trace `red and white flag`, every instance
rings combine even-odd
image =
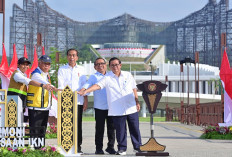
[[[26,47],[26,45],[24,45],[24,57],[27,58],[28,58]]]
[[[45,55],[45,50],[43,45],[42,50],[42,55]]]
[[[9,81],[9,80],[6,76],[8,72],[9,68],[6,54],[4,43],[3,42],[2,53],[2,58],[0,67],[0,71],[1,85],[2,89],[8,89]]]
[[[34,46],[34,55],[33,59],[34,57],[33,63],[31,68],[31,72],[33,72],[38,66],[38,59],[36,50],[36,46]]]
[[[26,47],[26,45],[24,45],[24,57],[27,58],[28,58]],[[29,67],[28,70],[25,72],[28,78],[30,77],[31,69]]]
[[[18,56],[17,58],[16,47],[14,43],[13,46],[13,57],[10,65],[9,70],[6,76],[9,80],[12,74],[17,68]]]
[[[4,43],[1,45],[3,46],[2,49],[2,59],[0,67],[0,73],[1,73],[6,76],[8,72],[9,68],[6,54]]]
[[[230,68],[230,65],[226,51],[226,49],[225,48],[222,61],[220,71],[220,79],[221,77],[222,84],[224,88],[224,123],[232,123],[232,72]]]

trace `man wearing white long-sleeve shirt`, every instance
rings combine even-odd
[[[65,65],[59,68],[58,73],[58,89],[64,89],[67,85],[71,88],[72,92],[81,90],[82,86],[85,84],[87,79],[85,75],[84,74],[84,69],[83,67],[76,64],[76,62],[78,59],[78,51],[75,49],[69,49],[67,52],[67,56],[68,64]],[[87,108],[88,103],[88,99],[87,96],[82,96],[78,95],[78,103],[77,101],[78,107],[78,125],[79,123],[78,130],[78,153],[82,154],[83,152],[81,151],[82,137],[82,118],[83,110],[85,111]]]
[[[48,72],[50,70],[51,64],[51,59],[48,55],[44,55],[39,58],[39,62],[38,66],[31,74],[31,80],[41,83],[39,87],[33,85],[29,85],[28,89],[27,98],[27,104],[29,116],[29,126],[32,127],[43,127],[45,128],[41,132],[36,129],[32,131],[29,131],[32,133],[41,134],[45,136],[47,125],[49,113],[49,111],[51,108],[52,99],[52,95],[51,91],[45,90],[43,89],[44,85],[50,85],[51,81]],[[51,90],[53,90],[57,91],[57,89],[53,86]]]
[[[108,116],[112,116],[115,129],[116,129],[116,137],[118,144],[118,150],[117,155],[126,155],[127,145],[127,136],[126,121],[127,121],[132,142],[133,147],[136,151],[140,151],[141,139],[139,128],[139,121],[138,112],[140,109],[135,81],[130,72],[121,71],[121,62],[118,58],[114,57],[109,60],[109,66],[112,71],[106,76],[97,83],[86,90],[79,92],[80,96],[90,92],[101,89],[106,88],[108,107],[109,105]]]
[[[111,116],[108,116],[108,107],[107,100],[106,91],[107,90],[103,89],[102,90],[98,90],[93,92],[94,94],[94,101],[95,119],[96,123],[95,128],[95,141],[96,149],[95,154],[104,154],[103,147],[103,141],[105,125],[105,121],[106,121],[107,129],[107,133],[108,139],[107,148],[104,150],[110,154],[114,154],[117,152],[114,150],[115,136],[115,130],[113,125],[113,121]],[[106,69],[107,69],[106,62],[103,58],[97,58],[94,63],[94,67],[97,71],[95,74],[91,75],[87,82],[83,87],[82,90],[84,90],[95,84],[100,80],[107,74]]]

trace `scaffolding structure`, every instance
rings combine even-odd
[[[19,57],[23,57],[24,45],[26,45],[29,59],[33,59],[33,49],[34,45],[37,45],[37,50],[41,56],[41,46],[37,44],[37,33],[41,34],[42,38],[42,44],[45,48],[46,52],[48,55],[50,47],[54,47],[61,51],[74,47],[79,47],[85,44],[100,44],[118,42],[125,42],[153,44],[159,44],[166,45],[166,55],[169,60],[180,60],[188,56],[194,59],[194,54],[197,50],[199,53],[200,63],[203,63],[216,66],[220,66],[221,58],[221,33],[226,33],[227,49],[230,52],[232,48],[232,10],[229,10],[228,3],[229,0],[222,0],[218,3],[214,0],[210,0],[202,9],[191,14],[185,18],[174,22],[152,22],[137,18],[129,14],[124,14],[112,19],[96,22],[83,22],[75,21],[52,9],[42,0],[35,0],[35,3],[31,0],[23,0],[23,9],[14,4],[13,7],[13,15],[10,19],[10,56],[12,57],[13,53],[12,46],[14,42],[16,45],[17,53]],[[228,55],[229,59],[232,60],[232,56]]]
[[[232,25],[232,13],[228,6],[230,0],[221,0],[217,5],[216,0],[210,0],[202,9],[191,14],[185,18],[181,20],[174,22],[171,27],[175,29],[176,34],[175,41],[173,47],[168,47],[168,57],[174,60],[178,60],[187,56],[194,58],[195,52],[199,52],[199,58],[201,63],[217,66],[220,66],[221,60],[221,49],[223,49],[221,46],[221,34],[226,32],[227,44],[227,50],[231,51],[232,45],[232,29],[231,31]],[[230,55],[230,60],[232,59]]]

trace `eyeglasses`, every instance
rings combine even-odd
[[[78,55],[74,54],[68,54],[68,57],[76,57]]]
[[[116,67],[120,65],[121,64],[112,64],[109,66],[114,67]]]
[[[42,63],[46,66],[50,66],[51,64],[52,63],[44,62]]]
[[[107,63],[96,63],[95,66],[105,65]]]

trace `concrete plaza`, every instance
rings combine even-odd
[[[198,126],[192,125],[186,125],[176,122],[159,122],[155,124],[154,135],[158,143],[162,144],[167,146],[165,152],[169,152],[170,157],[232,157],[232,140],[203,140],[199,138],[202,133],[203,128]],[[85,157],[92,156],[119,156],[117,155],[110,155],[106,153],[103,155],[95,155],[95,122],[83,122],[83,140],[82,149]],[[142,139],[142,144],[145,144],[148,140],[150,136],[150,123],[146,122],[140,122],[140,128]],[[130,134],[128,132],[128,137],[127,141],[128,143],[127,156],[135,156],[131,142],[130,138]],[[46,145],[50,144],[57,145],[57,139],[50,140],[46,140]],[[107,145],[107,138],[105,132],[104,143],[104,150]],[[117,142],[115,148],[117,151]]]

